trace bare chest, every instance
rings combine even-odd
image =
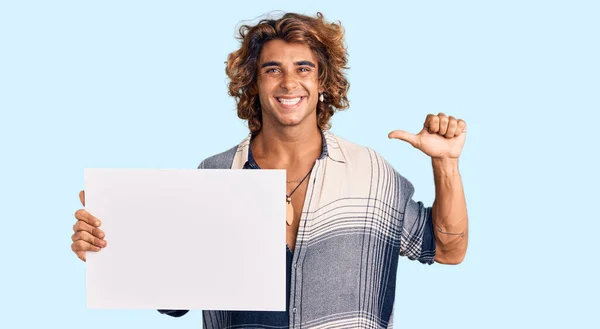
[[[291,203],[293,210],[293,220],[291,224],[286,226],[286,241],[289,248],[294,252],[302,211],[306,195],[307,187],[307,182],[301,184],[291,197]]]

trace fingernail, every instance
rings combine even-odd
[[[103,232],[101,232],[98,234],[99,238],[104,238],[104,236],[105,236]]]
[[[96,226],[100,226],[100,221],[98,220],[96,220],[95,224]]]

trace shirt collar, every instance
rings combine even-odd
[[[252,137],[250,133],[238,146],[236,154],[233,162],[232,169],[260,169],[256,163],[252,154],[250,146]],[[345,163],[345,158],[342,150],[335,135],[328,131],[322,131],[322,151],[319,159],[323,159],[328,158],[336,162]]]

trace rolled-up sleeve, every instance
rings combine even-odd
[[[432,208],[424,206],[422,202],[413,200],[414,188],[412,184],[405,178],[398,174],[400,186],[400,196],[401,208],[404,209],[401,223],[400,250],[400,255],[405,256],[412,260],[417,260],[424,264],[433,264],[436,250],[434,231],[432,220]]]

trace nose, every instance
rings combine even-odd
[[[285,90],[289,91],[293,90],[297,87],[298,83],[295,76],[294,75],[285,73],[287,74],[283,74],[280,84],[280,87]]]

